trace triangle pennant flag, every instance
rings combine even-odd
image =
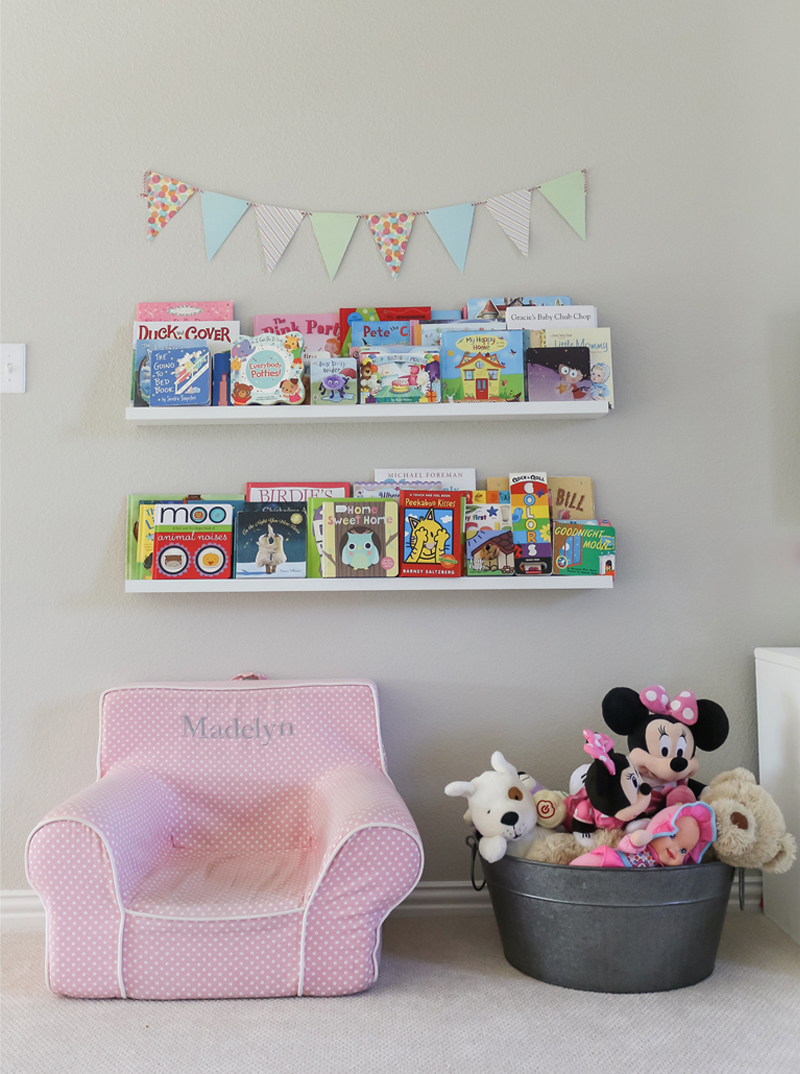
[[[303,218],[304,213],[298,210],[265,205],[255,205],[255,211],[266,263],[270,272],[274,269]]]
[[[408,241],[415,217],[415,213],[407,212],[395,213],[369,214],[367,220],[372,234],[377,244],[382,257],[390,271],[393,279],[397,278],[406,250]]]
[[[541,193],[556,209],[582,239],[586,238],[585,220],[586,178],[584,171],[577,171],[557,179],[541,184],[538,188]]]
[[[310,213],[310,218],[330,279],[333,280],[351,239],[359,218],[357,214],[331,213]]]
[[[148,201],[148,241],[152,241],[183,206],[197,189],[184,183],[153,172],[145,173],[145,191]]]
[[[237,224],[249,206],[248,202],[241,199],[206,191],[201,193],[207,255],[206,259],[210,261]]]
[[[427,215],[430,222],[434,228],[459,269],[463,274],[467,250],[470,239],[475,207],[473,203],[467,203],[443,208],[428,210]]]
[[[531,189],[524,189],[489,199],[485,204],[492,216],[522,253],[527,257],[529,249],[529,236],[532,193]]]

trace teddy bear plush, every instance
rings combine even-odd
[[[760,869],[767,873],[783,873],[789,870],[796,859],[797,845],[794,836],[787,832],[783,816],[778,806],[766,790],[757,784],[754,774],[741,767],[717,776],[702,790],[701,799],[713,807],[716,819],[717,836],[711,847],[714,857],[735,867]]]

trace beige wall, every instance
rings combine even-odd
[[[700,776],[757,760],[753,654],[755,645],[797,645],[800,567],[797,308],[797,5],[792,2],[478,2],[203,2],[5,0],[3,341],[28,343],[28,393],[3,397],[3,889],[22,887],[24,836],[47,809],[94,778],[97,698],[105,687],[135,680],[222,678],[252,667],[276,677],[367,676],[379,683],[390,768],[423,833],[431,881],[467,878],[461,808],[442,794],[444,783],[482,772],[496,747],[547,784],[562,787],[582,756],[581,728],[600,727],[599,702],[612,685],[686,687],[725,705],[733,726],[728,744],[701,764]],[[254,314],[324,310],[342,305],[426,302],[448,308],[481,294],[551,292],[595,305],[613,331],[617,411],[598,421],[329,427],[151,429],[126,426],[131,327],[136,301],[231,298],[247,332]],[[374,465],[475,465],[482,477],[524,467],[595,476],[599,511],[618,525],[618,582],[613,592],[125,596],[123,591],[124,497],[132,491],[240,492],[248,479],[368,478]],[[317,210],[421,209],[480,199],[586,167],[589,175],[588,238],[584,244],[539,196],[534,199],[531,256],[524,260],[484,210],[478,210],[463,278],[426,221],[418,221],[400,278],[392,282],[362,224],[333,284],[328,280],[309,225],[304,223],[272,277],[263,270],[252,213],[207,264],[199,197],[150,245],[146,240],[146,204],[138,195],[143,170],[151,167],[219,192]]]

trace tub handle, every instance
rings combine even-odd
[[[745,869],[740,867],[739,870],[739,903],[740,911],[745,910]]]
[[[474,835],[469,835],[465,841],[467,846],[471,847],[471,858],[470,877],[473,889],[478,892],[482,891],[486,884],[485,875],[480,886],[476,885],[475,872],[475,866],[478,853],[478,841]]]

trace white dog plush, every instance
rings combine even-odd
[[[463,820],[475,827],[480,836],[479,849],[481,856],[489,862],[495,862],[508,853],[522,858],[532,843],[546,834],[537,824],[547,827],[552,826],[538,814],[536,796],[543,789],[530,775],[519,771],[505,759],[501,751],[495,751],[491,758],[492,769],[469,781],[452,782],[445,787],[445,794],[452,797],[465,796],[470,804]]]

